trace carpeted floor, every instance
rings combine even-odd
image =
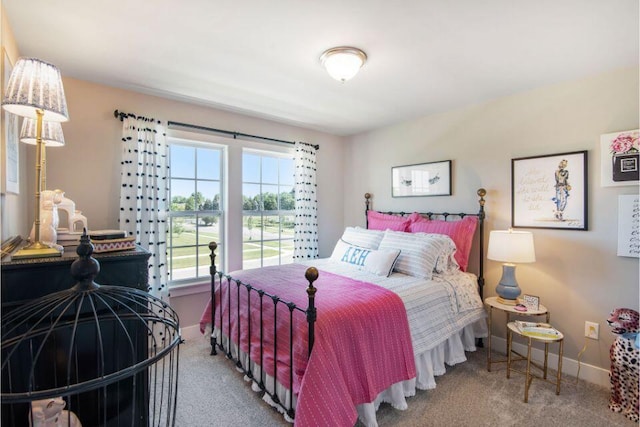
[[[572,427],[631,426],[636,425],[620,414],[611,412],[607,407],[609,390],[583,381],[576,383],[575,378],[563,377],[561,392],[557,397],[553,385],[537,380],[532,381],[528,403],[523,403],[524,377],[516,372],[507,381],[503,365],[496,365],[494,372],[486,372],[486,348],[468,354],[468,362],[448,368],[447,374],[437,378],[437,389],[419,392],[408,400],[409,409],[401,412],[383,403],[377,414],[379,426],[415,427],[430,426],[553,426]],[[207,342],[204,338],[188,341],[180,347],[179,383],[176,427],[229,426],[258,427],[269,426],[291,426],[274,410],[267,406],[242,378],[231,362],[223,356],[210,356]]]

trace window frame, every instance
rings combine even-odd
[[[244,185],[258,185],[260,189],[259,194],[264,194],[263,186],[277,186],[278,210],[259,210],[255,211],[247,210],[242,205],[242,223],[245,217],[256,217],[261,218],[278,216],[278,238],[265,239],[263,236],[264,228],[261,228],[260,245],[260,266],[255,266],[245,265],[244,252],[244,247],[249,241],[244,239],[244,233],[243,232],[242,245],[242,264],[243,268],[264,267],[264,254],[265,242],[278,242],[278,261],[277,265],[282,265],[282,241],[290,241],[292,250],[293,250],[295,234],[288,238],[282,239],[282,217],[294,217],[295,223],[295,151],[291,150],[285,152],[243,147],[242,151],[243,167],[244,169],[244,154],[251,154],[260,156],[260,178],[259,182],[249,181],[244,181],[244,173],[242,177],[242,194],[244,198]],[[277,183],[265,183],[262,178],[262,161],[263,157],[268,157],[274,159],[286,159],[294,162],[292,166],[294,176],[291,185],[281,183],[281,178],[280,169],[278,172]],[[284,210],[280,209],[280,193],[281,187],[288,187],[290,186],[294,192],[294,210]],[[293,262],[293,251],[291,257],[291,262]]]
[[[203,147],[223,147],[224,156],[222,177],[224,181],[222,191],[225,203],[222,207],[221,220],[225,226],[221,230],[224,240],[218,242],[218,247],[216,251],[216,267],[219,271],[228,272],[242,269],[242,206],[242,154],[245,149],[251,149],[277,155],[288,156],[295,160],[295,147],[290,144],[271,142],[260,142],[240,137],[235,138],[201,130],[187,130],[177,127],[168,127],[166,135],[168,144],[183,142],[188,145],[201,143]],[[183,296],[202,292],[208,290],[210,285],[210,277],[202,277],[182,281],[178,283],[169,282],[171,297]],[[169,226],[166,232],[170,232]]]
[[[180,248],[196,248],[196,276],[179,279],[173,279],[172,264],[172,252],[176,247],[172,243],[172,223],[175,218],[196,218],[196,229],[198,225],[198,218],[204,216],[218,216],[218,228],[219,238],[216,263],[219,265],[224,262],[224,245],[226,229],[227,193],[227,175],[226,170],[228,162],[227,145],[211,142],[205,142],[195,139],[167,136],[167,143],[169,147],[169,206],[171,206],[173,197],[171,186],[173,180],[194,181],[194,189],[198,193],[198,181],[213,182],[218,182],[220,189],[220,197],[219,210],[203,210],[173,211],[169,209],[167,213],[167,258],[169,279],[168,284],[169,288],[174,290],[201,283],[205,280],[209,280],[209,271],[210,261],[200,266],[200,259],[203,255],[198,252],[200,247],[208,245],[209,241],[203,243],[199,232],[196,233],[196,241],[194,245],[176,246]],[[171,171],[171,146],[180,146],[198,149],[217,150],[220,154],[220,179],[206,178],[198,178],[197,171],[198,163],[197,156],[195,160],[194,178],[173,177]],[[207,272],[202,274],[203,270]]]

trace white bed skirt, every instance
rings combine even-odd
[[[384,402],[388,403],[398,410],[405,410],[408,406],[405,398],[415,396],[416,389],[425,390],[436,388],[435,377],[446,373],[446,365],[452,366],[466,361],[465,351],[476,351],[476,338],[485,338],[489,335],[485,317],[468,325],[434,348],[416,355],[415,359],[416,369],[416,378],[396,383],[380,393],[373,402],[357,405],[358,418],[366,427],[378,427],[376,413],[380,404]],[[278,382],[276,382],[277,397],[287,406],[291,398],[295,409],[296,403],[295,395],[291,396],[290,390]],[[261,372],[260,366],[250,361],[243,351],[241,357],[242,366],[250,366],[254,378],[260,378]],[[271,400],[269,395],[265,393],[262,399],[282,413],[282,408]],[[273,378],[266,374],[265,385],[269,391],[273,392]],[[252,381],[252,389],[257,392],[262,392],[254,380],[245,375],[245,381]],[[237,354],[237,346],[234,345],[232,351],[234,358]],[[286,421],[293,422],[291,418],[284,414]],[[217,338],[220,342],[219,330],[215,330]],[[226,335],[223,340],[227,343]]]
[[[466,361],[465,351],[476,351],[476,338],[485,338],[489,335],[485,318],[464,327],[461,331],[450,337],[444,342],[432,349],[416,355],[415,359],[417,378],[396,383],[379,394],[373,402],[362,404],[357,406],[358,415],[361,422],[368,427],[377,427],[376,411],[382,402],[388,403],[398,410],[407,409],[406,397],[413,397],[416,393],[416,389],[425,390],[436,388],[435,377],[446,374],[446,365],[452,366]]]

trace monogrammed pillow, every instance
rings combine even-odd
[[[339,240],[336,245],[330,259],[336,262],[347,263],[358,269],[367,271],[377,275],[386,277],[390,275],[400,254],[400,250],[395,249],[377,250],[352,245],[341,240]]]

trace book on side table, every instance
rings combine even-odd
[[[104,230],[93,230],[88,232],[90,239],[94,242],[100,240],[108,240],[119,239],[127,237],[126,235],[126,231],[122,230],[116,230],[106,229]]]
[[[555,339],[561,336],[560,332],[551,325],[547,323],[533,322],[529,322],[517,320],[513,323],[515,323],[516,327],[522,335],[529,336],[546,339]]]

